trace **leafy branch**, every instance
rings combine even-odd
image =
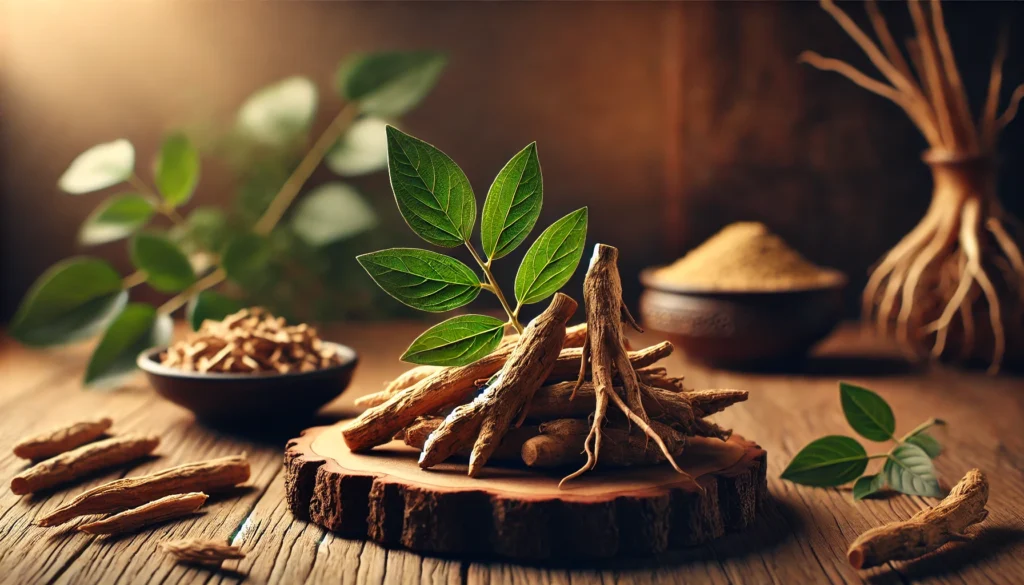
[[[505,326],[524,331],[518,315],[523,306],[545,300],[566,284],[580,261],[586,237],[587,211],[584,207],[556,221],[537,238],[525,254],[515,280],[515,309],[511,306],[491,270],[494,261],[507,255],[526,239],[538,220],[543,198],[542,174],[535,142],[516,154],[500,171],[488,191],[481,217],[481,255],[471,241],[477,217],[477,202],[466,175],[451,158],[433,146],[388,125],[387,133],[389,177],[399,211],[411,229],[425,241],[443,248],[467,247],[484,278],[460,261],[433,251],[409,248],[395,248],[357,256],[357,260],[383,290],[407,306],[430,312],[444,312],[463,307],[484,291],[495,294],[506,315],[507,321],[481,315],[460,315],[429,328],[413,342],[402,358],[407,362],[428,365],[454,366],[470,364],[498,348]]]
[[[11,334],[23,343],[40,346],[62,344],[103,334],[87,366],[85,383],[109,385],[134,368],[135,356],[145,348],[168,343],[171,334],[170,315],[186,305],[194,329],[206,318],[218,319],[240,308],[241,302],[212,290],[229,280],[243,295],[276,281],[272,266],[282,242],[297,240],[314,251],[368,230],[377,222],[373,211],[352,187],[336,182],[325,184],[298,198],[304,185],[323,160],[337,175],[352,176],[383,170],[387,160],[384,125],[414,107],[431,91],[446,63],[445,56],[429,52],[386,52],[354,55],[340,65],[334,83],[345,104],[322,133],[258,208],[254,221],[230,223],[222,210],[200,206],[185,217],[180,210],[191,200],[200,180],[200,151],[182,131],[165,136],[153,165],[153,188],[136,171],[136,152],[130,141],[121,139],[92,147],[74,159],[57,183],[62,192],[78,196],[120,186],[128,189],[104,200],[82,225],[78,241],[88,246],[126,239],[135,272],[122,278],[106,260],[81,256],[65,260],[47,270],[29,290],[11,324]],[[318,91],[312,80],[293,76],[257,91],[240,107],[232,134],[239,151],[289,152],[306,143],[316,110]],[[129,290],[144,284],[171,297],[157,307],[129,302]],[[158,215],[170,223],[170,230],[158,228],[153,221]],[[287,217],[287,229],[277,229]]]
[[[853,438],[837,435],[828,436],[814,441],[801,450],[783,472],[781,477],[800,484],[821,487],[835,487],[856,480],[853,487],[854,499],[859,500],[888,488],[910,495],[938,497],[942,495],[932,461],[942,450],[940,443],[927,431],[934,426],[946,424],[941,420],[933,418],[922,423],[901,438],[895,437],[895,419],[891,408],[886,401],[877,394],[865,388],[840,382],[840,398],[846,420],[857,433],[870,441],[894,443],[889,452],[869,456],[863,446]],[[883,469],[876,474],[862,476],[870,459],[885,459]]]

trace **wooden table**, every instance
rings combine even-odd
[[[79,387],[88,348],[80,347],[48,352],[25,350],[4,337],[0,342],[0,443],[10,445],[22,436],[103,411],[115,419],[115,431],[157,432],[162,438],[158,458],[42,496],[18,498],[5,489],[0,494],[0,583],[41,583],[361,583],[426,581],[437,583],[844,583],[849,582],[1024,583],[1024,380],[939,369],[912,372],[890,353],[848,327],[829,340],[802,374],[742,374],[698,368],[673,355],[667,365],[673,373],[684,374],[693,387],[735,387],[751,390],[750,400],[719,415],[718,421],[759,442],[769,452],[769,485],[774,498],[755,529],[661,559],[620,560],[598,567],[541,567],[429,558],[334,536],[292,517],[283,498],[282,450],[289,431],[252,438],[222,433],[195,423],[189,413],[163,401],[142,384],[111,392],[84,392]],[[930,558],[858,573],[845,562],[846,545],[860,532],[882,523],[906,518],[935,500],[900,495],[855,504],[847,490],[805,488],[777,479],[792,456],[810,440],[828,434],[851,434],[840,410],[836,380],[841,378],[859,382],[881,393],[894,407],[900,433],[935,415],[950,422],[941,437],[948,450],[936,462],[943,480],[953,484],[969,467],[981,467],[991,480],[990,515],[974,539]],[[70,530],[39,528],[32,522],[88,487],[111,479],[242,451],[247,451],[253,465],[252,486],[235,497],[213,500],[203,515],[123,538],[93,537]],[[354,346],[363,358],[352,389],[324,411],[327,420],[350,415],[353,397],[376,389],[403,369],[396,356],[422,328],[421,324],[343,326],[328,336]],[[173,564],[156,546],[163,539],[186,537],[230,539],[249,554],[230,570],[211,571]],[[0,461],[6,478],[26,465],[4,449]],[[648,333],[640,342],[657,339]]]

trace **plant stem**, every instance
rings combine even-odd
[[[488,282],[481,287],[495,294],[509,318],[509,323],[515,328],[518,333],[522,334],[523,328],[518,319],[518,307],[514,312],[511,308],[498,285],[490,269],[490,261],[484,262],[470,242],[466,241],[465,243],[471,254],[482,270]]]
[[[219,268],[206,276],[196,281],[187,288],[158,307],[157,312],[161,314],[170,314],[185,304],[189,298],[198,293],[213,287],[219,284],[225,280],[226,274],[223,268]]]
[[[254,225],[253,231],[260,235],[266,235],[276,226],[305,183],[330,149],[354,120],[359,111],[354,104],[346,104],[312,146],[285,182],[264,213]]]
[[[870,460],[873,459],[887,458],[889,457],[889,453],[884,453],[886,454],[882,454],[870,455],[866,458]]]
[[[146,272],[139,270],[125,277],[122,281],[123,288],[128,289],[141,284],[145,282],[147,278]]]
[[[905,442],[909,438],[924,431],[933,426],[946,424],[942,419],[932,418],[922,423],[909,432],[898,442],[900,443]]]
[[[127,180],[130,185],[141,192],[141,194],[147,197],[157,210],[158,212],[167,217],[175,224],[180,224],[184,222],[184,218],[171,206],[146,185],[134,172]]]

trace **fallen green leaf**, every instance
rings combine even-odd
[[[841,402],[845,417],[850,425],[858,434],[870,440],[879,442],[891,440],[895,431],[895,421],[893,413],[889,405],[877,394],[865,388],[840,381],[840,390]]]
[[[854,439],[844,436],[832,435],[814,441],[802,449],[794,458],[783,472],[781,477],[799,484],[821,487],[832,487],[842,485],[854,480],[863,473],[867,466],[868,456],[863,447]]]
[[[883,469],[887,484],[894,490],[911,495],[938,497],[943,495],[934,471],[934,467],[930,457],[921,447],[907,442],[896,447],[891,451]]]

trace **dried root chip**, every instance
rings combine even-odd
[[[132,462],[149,454],[159,445],[160,437],[152,436],[124,435],[84,445],[43,461],[15,476],[11,482],[11,491],[18,495],[22,495],[39,491],[60,485],[82,477],[99,470]]]
[[[183,494],[176,494],[164,497],[140,506],[100,520],[80,525],[77,530],[91,534],[121,534],[134,532],[146,526],[189,515],[197,511],[206,501],[208,497],[205,493],[195,492]]]
[[[49,458],[73,449],[93,441],[103,436],[112,425],[112,420],[106,416],[98,419],[80,422],[68,425],[20,440],[13,448],[13,453],[18,457],[31,460],[40,460]]]
[[[186,371],[252,373],[282,373],[311,371],[340,364],[341,360],[333,348],[324,345],[314,328],[306,324],[287,326],[283,318],[275,317],[260,307],[242,310],[219,321],[205,320],[198,331],[171,346],[161,357],[161,364]]]

